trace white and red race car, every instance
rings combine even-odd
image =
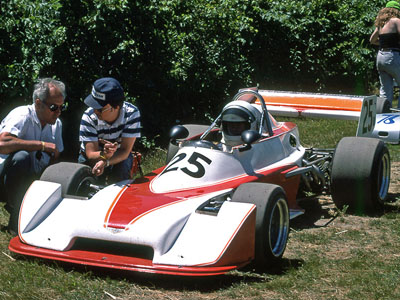
[[[263,96],[256,90],[247,89],[239,92],[210,126],[196,125],[174,126],[171,131],[171,142],[167,158],[167,165],[132,181],[121,182],[104,187],[97,186],[88,166],[72,163],[61,163],[47,167],[40,180],[34,181],[26,193],[20,211],[18,236],[10,240],[9,249],[13,252],[25,255],[86,265],[153,273],[192,276],[218,275],[254,263],[254,267],[263,267],[276,263],[282,256],[286,247],[289,231],[289,220],[305,212],[298,204],[299,198],[322,193],[330,193],[339,209],[347,205],[349,211],[373,213],[382,208],[388,192],[390,176],[390,159],[387,147],[378,139],[358,137],[343,138],[334,149],[306,149],[301,146],[297,126],[290,122],[278,122],[268,113]],[[236,118],[245,119],[249,126],[240,135],[226,130],[225,126]]]

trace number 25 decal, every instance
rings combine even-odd
[[[375,121],[375,116],[373,116],[373,113],[371,108],[373,104],[373,99],[371,98],[363,102],[363,106],[365,107],[366,112],[363,120],[362,121],[362,133],[364,134],[371,131],[374,125]]]
[[[212,161],[208,158],[200,153],[195,152],[189,157],[188,162],[189,164],[194,166],[196,170],[192,171],[190,170],[186,167],[182,168],[176,167],[172,167],[176,164],[184,159],[187,155],[184,153],[179,154],[175,159],[160,175],[160,176],[168,172],[180,170],[190,176],[196,178],[200,178],[204,176],[205,174],[205,169],[203,165],[200,161],[202,161],[210,165]]]

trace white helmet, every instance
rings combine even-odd
[[[241,133],[246,130],[254,130],[258,131],[261,117],[261,113],[256,104],[253,105],[245,101],[239,100],[228,103],[223,109],[221,118],[222,122],[222,136],[223,134],[222,142],[230,146],[236,146],[243,143],[241,139]]]

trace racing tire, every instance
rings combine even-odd
[[[189,131],[189,135],[184,139],[189,139],[197,135],[201,134],[207,130],[209,126],[207,125],[186,124],[185,124],[183,126]],[[170,142],[168,147],[166,161],[167,165],[176,154],[178,152],[179,146],[175,145]],[[177,140],[180,141],[182,140]]]
[[[254,268],[264,268],[272,265],[278,263],[281,259],[286,247],[289,231],[289,218],[290,220],[288,205],[285,192],[281,187],[277,185],[256,182],[254,183],[246,183],[239,186],[235,191],[232,197],[232,202],[252,203],[256,205],[255,251]]]
[[[380,97],[377,97],[376,109],[376,113],[378,114],[387,113],[391,112],[391,105],[388,99]]]
[[[77,163],[65,162],[62,162],[48,166],[43,173],[40,178],[41,181],[46,181],[53,182],[61,184],[62,188],[62,196],[65,197],[66,195],[79,196],[87,196],[87,185],[95,182],[95,178],[92,174],[91,169],[89,166]]]
[[[331,179],[331,186],[332,198],[337,208],[342,209],[348,205],[347,211],[359,215],[369,215],[381,213],[388,194],[390,179],[390,157],[388,149],[384,142],[375,138],[353,137],[346,137],[341,139],[336,148],[332,162]]]

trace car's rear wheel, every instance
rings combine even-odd
[[[201,134],[207,130],[209,126],[205,125],[187,124],[182,125],[189,131],[189,135],[184,139],[189,139],[197,135]],[[168,164],[178,151],[179,147],[175,145],[170,142],[168,148],[166,162],[166,164]]]
[[[257,208],[256,213],[255,244],[255,267],[264,267],[272,265],[280,260],[286,247],[289,231],[289,211],[285,192],[280,186],[271,184],[259,183],[246,183],[239,186],[234,193],[232,199],[233,202],[242,202],[255,204]]]
[[[94,183],[95,181],[94,177],[91,172],[91,168],[89,166],[81,164],[68,162],[61,162],[47,167],[41,176],[39,180],[53,182],[61,184],[62,188],[62,196],[69,195],[86,197],[88,193],[89,189],[89,185]]]
[[[332,164],[331,179],[332,198],[337,207],[341,209],[348,205],[348,212],[359,214],[374,214],[382,211],[384,202],[387,198],[390,180],[390,156],[387,147],[383,141],[372,138],[350,137],[345,137],[339,142],[335,151]]]
[[[390,112],[391,106],[390,101],[385,98],[377,97],[376,110],[376,112],[377,114],[388,113]]]

